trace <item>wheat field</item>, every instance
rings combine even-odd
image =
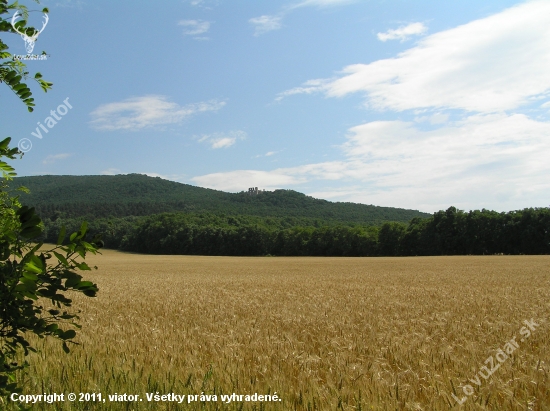
[[[550,410],[550,330],[550,256],[479,256],[388,258],[258,258],[133,255],[108,250],[88,259],[100,269],[86,276],[101,288],[97,298],[76,297],[74,307],[82,310],[78,343],[67,356],[58,342],[37,341],[41,353],[30,355],[32,367],[26,377],[25,394],[56,393],[100,393],[107,401],[36,403],[32,410],[318,410]],[[148,401],[146,394],[211,395],[209,401],[194,396],[192,402]],[[221,395],[276,394],[281,401],[221,401]],[[110,401],[107,395],[140,395],[137,401]],[[514,348],[506,357],[496,357],[497,349]],[[532,326],[529,337],[525,333],[526,322]],[[491,367],[488,357],[495,357]]]

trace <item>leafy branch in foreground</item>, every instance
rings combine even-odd
[[[98,237],[86,242],[87,223],[83,223],[78,231],[72,233],[66,242],[65,229],[62,229],[55,247],[44,250],[43,244],[32,241],[42,234],[44,225],[33,207],[23,206],[10,189],[8,183],[16,174],[14,168],[5,160],[13,160],[24,155],[18,149],[10,147],[11,137],[0,141],[0,171],[2,175],[0,182],[0,408],[4,408],[4,395],[23,391],[16,378],[17,372],[27,367],[26,355],[35,350],[31,345],[28,338],[32,333],[41,338],[49,336],[61,340],[64,351],[69,352],[69,343],[75,344],[76,328],[80,328],[77,314],[71,310],[72,300],[68,297],[69,293],[78,292],[91,297],[95,296],[98,290],[97,285],[90,281],[86,281],[76,272],[92,270],[84,261],[87,253],[96,253],[103,244]],[[0,83],[5,83],[27,107],[28,111],[33,112],[34,102],[31,90],[21,81],[29,77],[25,64],[13,58],[4,42],[0,39]],[[0,32],[33,34],[36,29],[26,26],[28,10],[17,2],[8,5],[7,0],[0,0]],[[11,10],[19,10],[26,19],[16,23],[16,31],[9,20],[1,17]],[[53,84],[42,79],[42,74],[36,73],[34,78],[46,93]],[[16,190],[28,192],[23,186]],[[17,404],[10,404],[14,408],[22,408]],[[26,357],[21,360],[22,353]]]
[[[90,297],[95,296],[98,290],[97,285],[89,281],[85,281],[76,271],[88,271],[92,269],[86,262],[82,261],[88,253],[96,254],[103,243],[98,237],[86,242],[87,222],[83,223],[78,231],[71,234],[66,242],[66,231],[61,229],[56,246],[43,251],[43,243],[33,244],[32,239],[40,235],[43,229],[42,221],[35,213],[34,209],[20,204],[17,197],[11,195],[7,188],[7,183],[14,174],[13,168],[4,162],[0,162],[0,169],[3,173],[2,184],[0,188],[0,301],[0,395],[21,391],[15,379],[15,373],[28,365],[26,361],[20,362],[16,361],[19,352],[23,351],[25,356],[35,350],[30,344],[27,338],[30,332],[41,338],[50,336],[61,340],[65,351],[69,352],[68,343],[77,344],[73,340],[76,335],[75,330],[66,326],[80,327],[75,321],[79,316],[70,310],[73,301],[67,297],[67,292],[79,292]],[[5,157],[11,159],[20,154],[18,150],[9,148],[10,137],[0,142],[0,158]]]

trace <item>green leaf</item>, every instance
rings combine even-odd
[[[55,251],[53,251],[54,254],[59,261],[66,267],[70,266],[69,265],[69,263],[65,257],[61,254]]]
[[[69,348],[65,342],[63,342],[62,346],[65,353],[70,353],[70,349]]]
[[[24,271],[22,275],[26,279],[34,281],[38,280],[38,276],[36,274],[26,271]]]
[[[4,81],[7,82],[16,77],[17,75],[17,71],[13,70],[12,69],[9,73],[4,76]]]
[[[13,86],[19,83],[22,78],[20,75],[18,75],[13,78],[9,80],[5,81],[9,84],[7,85]]]
[[[84,262],[80,263],[76,263],[75,265],[81,270],[87,271],[92,269]]]
[[[23,229],[20,233],[20,235],[25,238],[30,239],[40,236],[43,230],[39,227],[31,227]]]
[[[20,84],[12,88],[15,89],[13,90],[19,91],[19,90],[28,88],[26,84],[24,83],[20,83]]]
[[[88,225],[89,224],[85,221],[83,221],[80,228],[79,233],[79,238],[80,238],[84,237],[87,231]]]
[[[28,262],[30,263],[25,264],[24,269],[28,271],[29,272],[39,274],[43,273],[43,269],[37,266],[32,262]]]
[[[66,229],[63,225],[59,233],[57,241],[57,245],[61,245],[63,242],[65,238],[66,233]]]
[[[80,289],[91,288],[95,287],[94,283],[93,283],[89,281],[80,281],[82,282],[78,283],[77,288]]]
[[[29,91],[25,91],[27,92],[22,93],[24,92],[19,93],[21,92],[19,92],[17,93],[22,100],[23,98],[23,100],[31,96],[33,94]]]
[[[8,137],[1,141],[0,142],[0,150],[4,150],[7,149],[11,140],[11,137]]]

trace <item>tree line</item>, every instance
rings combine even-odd
[[[456,255],[523,254],[550,254],[550,208],[532,208],[504,213],[487,210],[464,211],[451,207],[446,210],[438,211],[428,218],[413,218],[409,223],[389,222],[376,226],[349,223],[345,225],[337,221],[300,218],[265,217],[240,215],[234,216],[209,213],[167,213],[143,217],[129,217],[114,219],[96,219],[89,224],[90,234],[102,234],[106,247],[127,251],[154,254],[221,255],[236,256],[403,256]],[[66,226],[69,231],[76,229],[81,220],[62,218],[46,220],[45,241],[51,241],[62,226]]]

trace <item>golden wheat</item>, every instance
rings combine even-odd
[[[451,408],[501,410],[550,410],[549,354],[550,256],[490,256],[391,258],[257,258],[169,256],[146,256],[107,251],[89,259],[101,268],[88,276],[100,286],[98,298],[75,297],[75,307],[81,309],[80,346],[73,347],[70,356],[63,353],[59,343],[48,341],[37,343],[42,352],[32,356],[25,394],[67,393],[138,394],[143,402],[66,402],[53,405],[35,404],[34,410],[177,410],[181,409],[258,410],[447,410]],[[505,345],[532,318],[539,326],[519,346],[490,377],[474,383],[487,358]],[[145,393],[218,394],[218,402],[148,402]],[[282,402],[245,402],[221,403],[220,394],[276,394]],[[473,395],[466,396],[467,384],[474,388]],[[460,408],[453,396],[465,402]]]

